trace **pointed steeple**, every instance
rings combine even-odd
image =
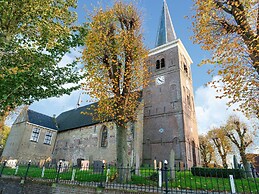
[[[172,22],[168,7],[166,1],[167,0],[164,0],[163,5],[162,12],[161,16],[158,30],[156,43],[156,47],[167,43],[177,39],[176,35]]]

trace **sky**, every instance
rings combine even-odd
[[[204,85],[209,81],[219,79],[219,77],[213,77],[207,74],[210,65],[198,66],[202,59],[210,56],[210,54],[202,50],[199,45],[194,44],[191,39],[192,33],[192,24],[191,16],[195,14],[192,10],[193,3],[192,0],[167,0],[168,5],[174,27],[176,32],[177,38],[180,38],[193,61],[192,68],[193,88],[195,96],[195,100],[196,114],[199,132],[199,134],[205,133],[212,127],[222,125],[227,120],[228,116],[233,114],[233,108],[228,108],[226,105],[227,99],[222,99],[220,100],[215,98],[216,94],[215,89]],[[163,0],[134,0],[142,14],[143,25],[144,43],[148,49],[154,48],[155,44],[158,26],[162,8]],[[65,95],[59,98],[55,98],[45,99],[38,102],[34,102],[29,108],[33,110],[51,116],[60,114],[61,112],[75,108],[81,91],[76,91],[69,95]],[[92,0],[78,0],[78,7],[76,11],[78,15],[78,24],[81,24],[87,21],[87,19],[95,6],[100,6],[104,7],[112,5],[113,0],[104,0],[100,1]],[[64,57],[61,63],[63,65],[72,61],[74,57],[80,55],[75,51],[73,51]],[[82,95],[81,100],[84,102],[80,105],[86,104],[87,96]],[[240,116],[245,119],[240,113],[236,113]],[[187,15],[190,19],[186,18]],[[258,148],[257,147],[259,153],[259,146]]]

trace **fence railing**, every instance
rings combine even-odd
[[[38,179],[43,179],[47,181],[59,183],[59,182],[77,184],[98,187],[103,187],[107,188],[133,190],[162,193],[259,193],[259,178],[257,173],[253,169],[247,173],[242,169],[215,169],[195,168],[182,170],[172,169],[168,168],[166,164],[162,169],[155,169],[149,165],[138,169],[130,168],[124,168],[114,165],[91,166],[88,168],[83,170],[74,166],[64,166],[61,162],[55,165],[41,166],[34,164],[30,162],[17,164],[15,168],[7,167],[5,162],[3,162],[0,171],[0,177],[4,175],[15,176],[21,177],[24,181],[29,178]],[[123,180],[118,179],[122,176],[118,175],[122,172]]]

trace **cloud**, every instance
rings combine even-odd
[[[248,119],[240,112],[234,110],[238,106],[237,104],[233,105],[230,107],[226,106],[229,100],[228,98],[217,98],[215,97],[221,94],[217,92],[215,88],[213,88],[209,85],[207,86],[202,86],[198,88],[195,92],[195,101],[196,115],[199,132],[199,134],[203,134],[210,130],[213,127],[218,127],[226,122],[229,116],[234,114],[238,116],[244,122],[249,123]],[[216,77],[213,77],[212,81],[216,81],[220,79],[222,77],[218,76],[214,76]],[[219,87],[221,84],[223,83],[219,83]]]
[[[79,48],[75,48],[77,49],[72,49],[71,48],[70,53],[66,53],[62,58],[60,62],[58,64],[59,67],[64,67],[68,64],[70,64],[74,61],[75,61],[77,57],[80,57],[81,53],[81,49]]]
[[[195,102],[196,116],[198,127],[198,134],[206,134],[211,128],[215,127],[219,127],[224,124],[225,124],[227,120],[230,115],[237,115],[242,122],[246,123],[248,127],[255,126],[259,126],[259,120],[255,118],[255,119],[248,120],[243,114],[242,112],[234,111],[234,110],[238,105],[236,104],[230,107],[227,106],[228,98],[224,98],[220,99],[215,97],[220,94],[215,91],[217,90],[209,85],[205,87],[201,85],[195,92]],[[254,144],[248,148],[247,152],[259,153],[259,130],[258,133],[254,138]],[[216,81],[220,79],[220,76],[215,76],[211,81]]]
[[[80,94],[81,92],[81,102],[80,106],[85,106],[83,105],[89,104],[90,97],[87,95],[81,90],[78,90],[73,92],[69,95],[64,95],[60,97],[54,97],[46,99],[44,99],[38,102],[34,102],[29,108],[38,112],[51,116],[54,114],[57,116],[61,113],[68,110],[76,108]]]

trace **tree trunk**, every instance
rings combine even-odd
[[[223,167],[227,169],[228,167],[227,163],[226,156],[222,156],[221,158],[222,158]]]
[[[244,153],[240,151],[240,154],[243,165],[246,175],[247,178],[251,178],[252,176],[252,169],[251,169],[249,164],[246,158],[245,153]]]
[[[117,182],[121,183],[125,182],[129,177],[129,157],[128,153],[127,136],[127,129],[126,124],[122,126],[121,125],[117,125],[116,145],[117,157],[117,162],[118,178]]]

